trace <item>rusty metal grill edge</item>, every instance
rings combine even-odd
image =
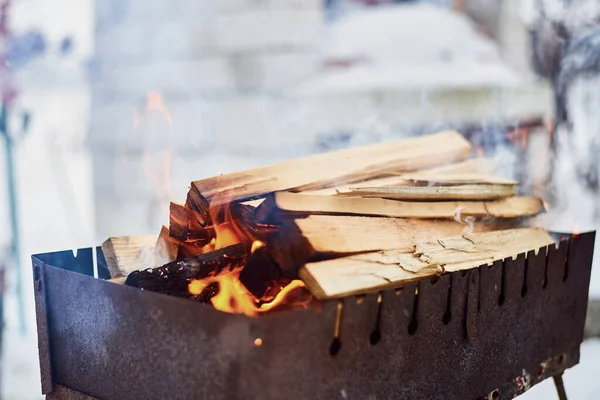
[[[200,303],[117,285],[93,277],[92,248],[79,250],[76,258],[71,251],[33,255],[34,280],[43,393],[50,399],[242,399],[510,399],[544,379],[558,375],[579,362],[579,346],[583,339],[595,232],[570,237],[557,247],[552,246],[465,272],[447,274],[438,279],[366,296],[360,303],[353,298],[323,303],[319,310],[293,310],[254,318],[222,313]],[[331,354],[335,320],[339,317],[339,348],[335,356]],[[99,278],[108,276],[101,250],[97,248]],[[262,346],[253,345],[258,336],[262,339]]]

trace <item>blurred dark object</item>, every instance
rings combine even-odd
[[[42,33],[36,30],[31,30],[23,35],[12,37],[8,44],[8,48],[5,57],[5,59],[11,69],[15,69],[23,66],[33,59],[42,55],[45,53],[47,46],[46,40]]]
[[[74,42],[72,37],[71,36],[67,36],[61,40],[59,47],[59,51],[62,56],[70,55],[74,48]]]

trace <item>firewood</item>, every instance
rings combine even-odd
[[[241,271],[239,277],[240,281],[253,296],[258,299],[262,299],[268,293],[269,289],[277,285],[282,277],[282,273],[278,267],[270,257],[266,247],[261,247],[252,254],[247,263]]]
[[[322,300],[341,297],[394,287],[400,287],[412,282],[436,276],[442,273],[473,268],[535,249],[549,245],[554,242],[545,230],[534,228],[528,228],[482,233],[475,233],[418,243],[413,253],[407,253],[404,249],[363,254],[306,264],[300,271],[300,276],[305,282],[310,291],[318,298]]]
[[[282,223],[280,229],[268,238],[267,245],[270,255],[284,273],[288,276],[293,278],[297,277],[298,268],[306,262],[316,257],[345,255],[382,250],[397,250],[412,252],[415,245],[419,242],[460,234],[467,230],[472,229],[477,232],[494,228],[483,224],[475,224],[469,227],[455,221],[439,220],[425,220],[371,217],[316,215],[311,215],[305,218],[299,218]]]
[[[439,219],[461,216],[512,218],[533,216],[541,212],[543,205],[539,199],[531,197],[513,197],[489,202],[477,201],[410,202],[377,198],[372,198],[337,196],[306,195],[287,192],[278,192],[268,196],[262,204],[255,211],[257,221],[264,222],[293,217],[295,215],[316,214],[382,216],[406,218]]]
[[[484,158],[474,158],[459,163],[449,164],[439,167],[435,167],[415,172],[402,173],[341,185],[323,189],[304,191],[301,193],[319,195],[334,195],[343,192],[349,192],[351,188],[364,187],[403,186],[414,186],[415,182],[405,178],[408,176],[415,175],[427,175],[427,177],[442,177],[448,175],[469,175],[473,174],[478,175],[488,176],[493,173],[494,168],[491,160]],[[258,206],[258,204],[253,205]]]
[[[187,297],[189,284],[192,279],[199,279],[240,270],[246,263],[250,254],[250,248],[245,244],[240,243],[187,259],[172,262],[157,268],[149,268],[131,272],[128,276],[125,284],[147,290]]]
[[[513,196],[515,195],[515,190],[513,186],[501,184],[472,184],[468,185],[434,186],[400,186],[378,187],[368,187],[354,188],[349,191],[339,195],[370,197],[404,200],[419,200],[432,201],[455,200],[495,200]]]
[[[381,143],[300,158],[273,165],[219,176],[192,182],[186,202],[187,207],[197,212],[204,223],[209,219],[209,205],[214,206],[230,202],[261,197],[273,191],[288,190],[294,191],[313,190],[347,183],[356,182],[396,173],[412,171],[462,160],[466,158],[470,151],[470,144],[459,134],[452,131],[446,131],[441,133],[385,143]]]
[[[410,182],[414,186],[433,186],[437,185],[441,186],[460,185],[476,185],[480,184],[501,185],[506,185],[513,186],[518,185],[518,181],[506,179],[501,177],[490,174],[474,173],[460,173],[434,174],[425,171],[413,173],[405,174],[404,173],[403,178]]]
[[[183,241],[187,240],[189,225],[189,219],[188,214],[183,203],[175,202],[170,202],[170,217],[169,232],[170,236],[179,240]]]
[[[106,240],[102,245],[103,253],[107,263],[111,278],[126,276],[133,271],[149,267],[147,264],[149,258],[148,255],[152,253],[157,240],[156,235],[149,235],[147,236],[134,236],[112,237]]]

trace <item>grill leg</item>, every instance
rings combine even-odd
[[[562,373],[553,377],[556,388],[558,393],[559,399],[560,400],[567,400],[566,392],[564,386],[563,380],[562,378],[563,374]]]

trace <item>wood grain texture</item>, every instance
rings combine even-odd
[[[157,239],[157,235],[148,235],[146,236],[132,236],[112,237],[108,239],[102,244],[102,248],[111,277],[114,278],[122,276],[126,276],[131,272],[151,266],[146,264],[149,258],[149,254],[153,253]]]
[[[398,217],[399,218],[439,219],[452,219],[461,216],[513,218],[534,216],[541,212],[543,205],[539,199],[531,197],[515,197],[492,201],[446,201],[414,202],[376,198],[337,196],[308,195],[300,193],[279,192],[269,195],[261,205],[255,211],[257,221],[266,221],[286,218],[281,215],[306,214],[352,215]]]
[[[553,241],[546,231],[536,228],[528,228],[480,233],[475,233],[418,243],[413,252],[408,252],[404,249],[383,251],[306,264],[300,271],[300,276],[314,295],[321,300],[341,297],[394,287],[401,287],[408,283],[435,276],[441,273],[473,268],[553,244]]]
[[[179,240],[184,241],[187,239],[189,226],[189,220],[188,213],[185,209],[184,203],[176,202],[170,202],[170,211],[169,232],[170,236]]]
[[[301,193],[319,195],[335,195],[341,192],[348,192],[353,188],[361,187],[404,186],[414,186],[415,182],[405,178],[405,176],[409,176],[414,173],[397,173],[397,174],[385,176],[379,178],[369,179],[359,182],[350,183],[317,190],[305,190]],[[491,160],[486,158],[475,158],[460,162],[426,169],[418,171],[418,175],[439,176],[443,176],[449,174],[484,174],[489,175],[493,173],[494,166]]]
[[[429,201],[460,200],[495,200],[504,198],[514,196],[516,192],[514,187],[510,185],[498,184],[471,184],[467,185],[435,186],[400,186],[352,188],[349,192],[340,193],[340,195],[351,196],[372,197],[403,200],[411,200],[416,201],[420,200]]]
[[[452,131],[445,131],[435,134],[325,153],[291,160],[269,166],[222,175],[192,182],[186,205],[206,216],[207,204],[216,205],[235,200],[244,200],[262,196],[273,191],[288,190],[295,191],[314,190],[402,172],[413,171],[463,160],[467,157],[471,149],[470,145],[459,133]]]
[[[283,223],[277,232],[269,237],[267,244],[272,258],[283,271],[292,278],[297,276],[299,268],[306,262],[317,256],[336,256],[383,250],[414,251],[415,245],[419,242],[460,234],[471,229],[477,232],[496,228],[484,223],[469,226],[450,220],[424,220],[393,218],[352,216],[311,215],[305,218],[299,218]]]

